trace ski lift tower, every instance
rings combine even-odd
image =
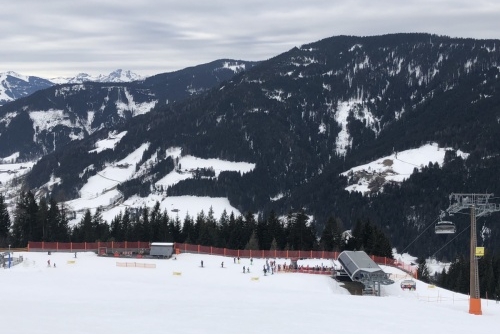
[[[450,196],[450,205],[446,211],[450,214],[456,213],[464,209],[470,209],[471,222],[470,229],[470,293],[469,314],[482,315],[479,284],[478,269],[476,253],[477,242],[476,223],[476,218],[500,211],[500,205],[492,203],[488,203],[489,198],[493,196],[493,194],[475,194],[453,193]]]

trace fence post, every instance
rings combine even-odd
[[[199,254],[200,252],[200,245],[197,245],[197,248]]]
[[[58,247],[59,243],[60,242],[56,242],[56,249],[58,252],[59,248]]]
[[[42,241],[42,250],[45,250],[44,241]]]
[[[72,242],[70,242],[70,250],[72,253]]]
[[[310,258],[312,259],[313,258],[312,251],[311,249],[310,254]]]
[[[212,246],[210,246],[210,255],[212,255]]]
[[[84,242],[84,249],[87,250],[87,242]]]

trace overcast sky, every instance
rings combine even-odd
[[[250,60],[265,60],[300,45],[337,35],[367,36],[403,32],[425,32],[456,37],[468,37],[486,39],[500,39],[500,0],[366,0],[348,1],[326,0],[239,0],[235,1],[215,0],[136,0],[87,0],[81,1],[59,0],[0,0],[0,72],[14,71],[24,75],[32,75],[48,78],[71,76],[84,72],[94,75],[107,74],[118,68],[129,70],[144,76],[173,71],[223,58]]]

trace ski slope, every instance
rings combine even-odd
[[[450,292],[418,281],[416,291],[401,291],[399,281],[405,278],[405,273],[394,268],[382,267],[392,274],[397,283],[382,288],[382,296],[352,296],[338,283],[328,276],[293,273],[279,273],[265,276],[261,270],[266,260],[255,259],[252,266],[247,258],[236,264],[233,258],[194,254],[180,254],[175,259],[165,260],[110,258],[97,257],[94,253],[63,253],[14,253],[24,256],[25,262],[9,269],[0,269],[2,333],[58,334],[101,333],[205,333],[210,334],[233,333],[391,333],[419,334],[426,333],[489,333],[500,325],[500,303],[482,300],[483,316],[469,315],[467,296]],[[129,262],[155,264],[156,268],[117,267],[117,262]],[[334,265],[330,260],[299,260],[299,265]],[[250,266],[251,273],[242,273],[243,266]],[[289,261],[276,259],[278,265]],[[51,267],[47,267],[47,260],[51,261]],[[199,267],[204,260],[204,268]]]

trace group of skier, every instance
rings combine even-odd
[[[277,265],[275,260],[266,259],[265,263],[262,270],[265,276],[269,274],[273,275],[275,272],[283,270],[287,271],[293,267],[285,263],[281,265]],[[242,273],[250,273],[250,266],[253,265],[253,258],[249,258],[251,264],[247,266],[243,266]],[[233,264],[240,264],[241,258],[239,257],[233,257]],[[322,265],[310,268],[313,270],[319,270],[323,269]],[[224,265],[224,261],[222,261],[220,265],[221,268],[225,268]],[[205,267],[202,259],[200,267]],[[306,267],[309,269],[309,266]]]
[[[270,261],[266,259],[266,263],[267,264],[263,265],[263,270],[265,277],[267,273],[275,274],[274,273],[276,270],[276,262],[274,261]]]
[[[243,273],[250,273],[250,267],[243,266]],[[233,260],[235,265],[237,262],[239,265],[240,261],[240,257],[235,258]],[[204,265],[203,260],[201,260],[200,264],[200,268],[201,266],[203,269]],[[253,265],[253,258],[250,258],[250,265]],[[222,260],[221,264],[221,268],[224,268],[224,263]]]

